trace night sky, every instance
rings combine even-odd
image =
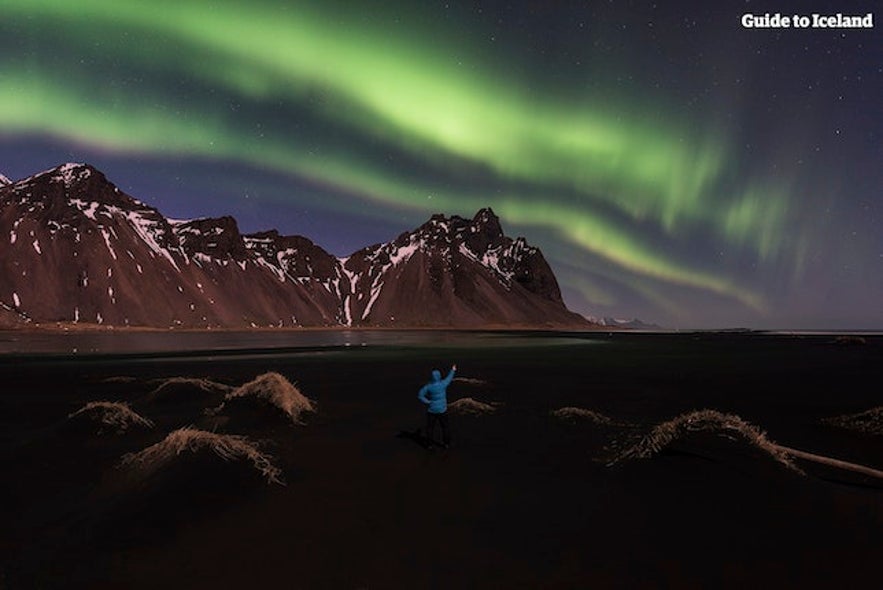
[[[703,2],[483,1],[320,2],[139,0],[1,0],[0,5],[0,172],[15,180],[67,161],[92,163],[121,188],[173,218],[234,215],[245,233],[270,228],[309,237],[337,256],[392,238],[439,212],[471,217],[480,207],[492,206],[507,232],[540,247],[558,276],[568,307],[588,315],[642,319],[669,327],[741,327],[795,329],[883,329],[883,11],[877,2]],[[740,20],[745,13],[874,15],[874,28],[745,29]]]

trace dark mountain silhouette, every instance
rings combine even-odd
[[[73,322],[154,327],[377,326],[420,327],[589,327],[594,325],[565,307],[556,279],[541,252],[523,239],[504,236],[499,220],[490,209],[481,209],[472,220],[436,215],[412,232],[403,233],[390,243],[372,245],[340,260],[305,237],[280,235],[275,230],[243,235],[232,217],[171,221],[155,209],[123,193],[94,168],[83,164],[66,164],[22,180],[0,184],[0,234],[5,243],[0,252],[0,326],[20,326],[29,323]]]

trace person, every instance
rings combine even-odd
[[[442,380],[440,370],[432,370],[432,381],[424,385],[418,393],[418,399],[427,405],[427,438],[432,440],[436,422],[441,426],[443,447],[448,449],[451,441],[447,410],[447,388],[453,380],[457,367],[453,365],[448,375]]]

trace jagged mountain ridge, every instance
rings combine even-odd
[[[538,249],[528,246],[522,237],[515,240],[504,236],[498,220],[490,209],[481,209],[473,220],[436,215],[415,231],[404,233],[391,242],[362,249],[346,259],[344,269],[362,279],[355,282],[352,309],[356,318],[391,317],[416,325],[432,323],[432,317],[451,317],[455,323],[471,324],[480,323],[509,324],[522,322],[525,317],[554,317],[559,308],[565,309],[557,282]],[[417,285],[413,293],[407,291]]]
[[[372,245],[344,258],[337,258],[303,236],[282,236],[275,230],[242,235],[233,217],[173,220],[119,190],[98,170],[86,164],[66,164],[19,181],[0,185],[0,316],[0,324],[72,322],[158,327],[338,326],[457,327],[510,326],[588,327],[588,321],[565,308],[555,277],[539,250],[504,234],[497,218],[490,209],[482,209],[472,220],[436,215],[413,232],[405,232],[390,243]]]

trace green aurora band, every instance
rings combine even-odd
[[[0,132],[22,136],[43,134],[113,151],[201,157],[237,161],[310,179],[377,203],[426,212],[470,210],[488,200],[507,222],[543,227],[582,251],[606,260],[630,274],[729,296],[756,310],[763,310],[763,298],[729,279],[678,260],[677,236],[694,231],[712,232],[719,243],[752,251],[763,261],[787,255],[788,191],[759,178],[724,189],[729,150],[713,132],[700,137],[674,125],[640,116],[639,108],[546,96],[488,62],[475,62],[469,68],[414,32],[404,36],[357,20],[340,21],[308,5],[283,11],[266,4],[137,1],[81,0],[77,2],[4,0],[0,18],[23,29],[57,35],[86,55],[113,48],[113,59],[197,87],[217,88],[242,103],[255,119],[265,104],[292,104],[357,135],[404,153],[436,170],[477,170],[499,185],[496,198],[448,183],[407,177],[355,152],[312,136],[303,138],[269,125],[259,136],[212,104],[172,99],[160,89],[140,87],[102,89],[101,72],[0,59]],[[93,45],[108,27],[125,31],[125,38],[108,37],[104,50]],[[634,229],[651,225],[666,240],[648,241]],[[167,47],[150,39],[169,40]],[[469,58],[468,42],[461,50]]]

